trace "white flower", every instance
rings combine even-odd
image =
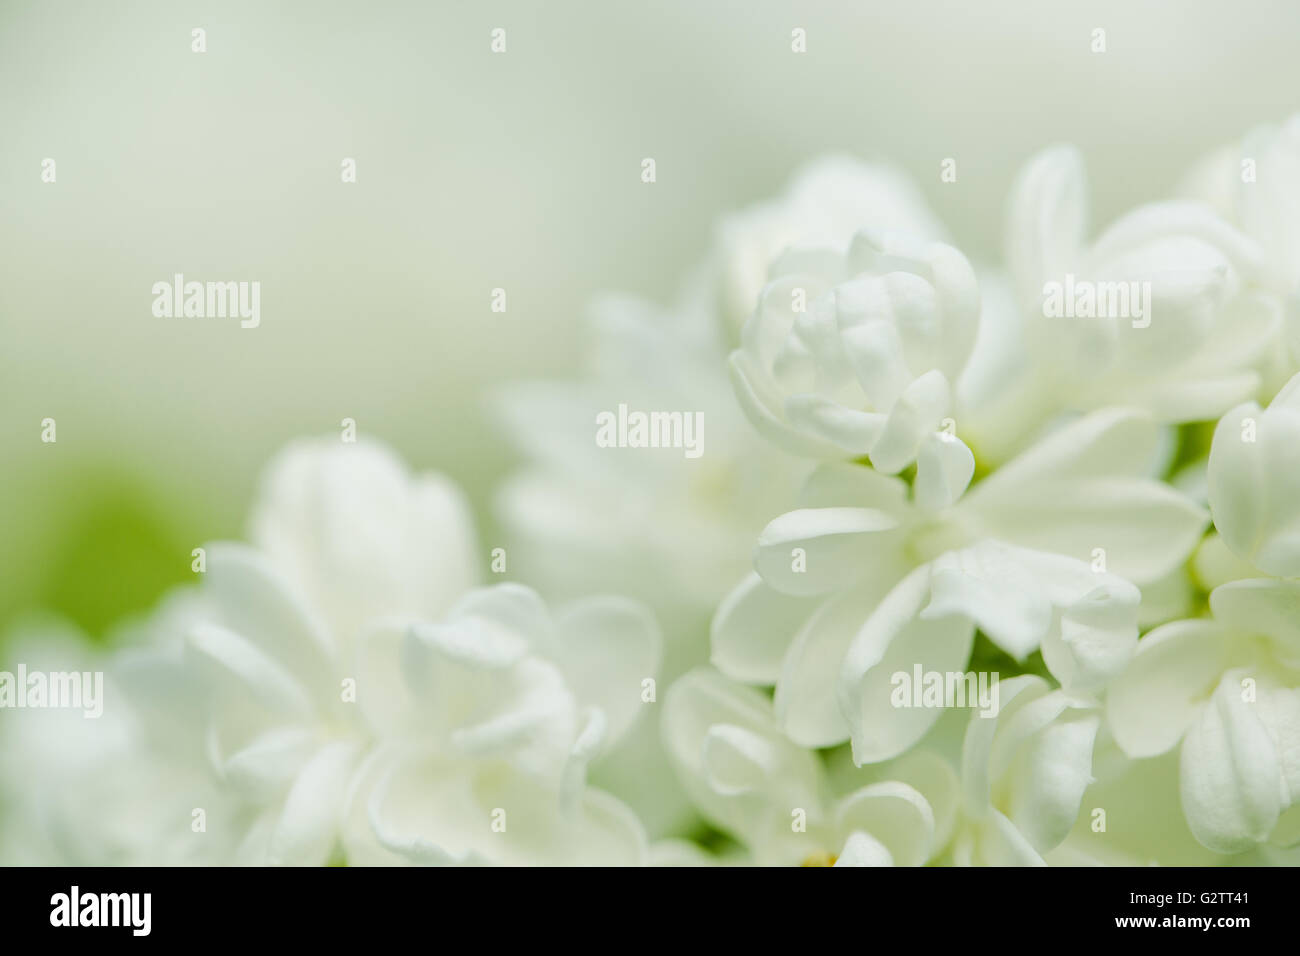
[[[885,233],[902,233],[933,240],[946,240],[947,230],[932,213],[916,184],[901,171],[883,164],[867,164],[846,156],[827,156],[808,164],[796,174],[783,194],[725,217],[717,227],[709,267],[718,290],[718,309],[729,340],[737,334],[750,315],[767,280],[769,267],[789,246],[808,243],[821,244],[846,242],[859,230],[867,226]]]
[[[837,800],[831,791],[817,755],[792,743],[782,734],[774,718],[770,701],[754,690],[731,683],[711,668],[697,669],[677,680],[664,703],[663,731],[669,752],[693,800],[707,819],[743,843],[758,865],[914,866],[924,864],[937,848],[935,815],[927,799],[914,787],[899,781],[872,782]]]
[[[1193,835],[1205,846],[1220,853],[1240,852],[1267,840],[1286,847],[1300,841],[1300,759],[1300,583],[1256,578],[1221,585],[1209,596],[1214,618],[1170,622],[1144,636],[1130,668],[1111,686],[1107,700],[1107,719],[1120,746],[1132,758],[1154,757],[1180,743],[1181,803]]]
[[[1002,711],[994,718],[972,714],[962,748],[961,811],[952,849],[952,860],[959,865],[998,866],[1046,865],[1042,855],[1063,842],[1077,818],[1084,793],[1091,781],[1092,750],[1100,718],[1037,676],[1027,675],[1001,681]]]
[[[1221,866],[1223,859],[1197,842],[1180,812],[1171,812],[1179,803],[1179,781],[1178,754],[1172,753],[1150,759],[1132,760],[1119,747],[1103,721],[1094,744],[1092,762],[1093,781],[1084,794],[1080,813],[1067,839],[1043,856],[1051,866]]]
[[[117,628],[110,641],[124,646],[111,653],[89,648],[82,636],[57,625],[26,625],[12,655],[30,668],[53,672],[103,672],[102,713],[97,719],[85,719],[80,708],[4,711],[0,726],[0,779],[7,782],[0,850],[5,862],[29,865],[125,866],[146,865],[222,865],[240,862],[239,847],[250,821],[244,805],[215,787],[203,745],[196,685],[179,665],[179,633],[191,616],[193,600],[182,592],[165,601],[150,619]]]
[[[1240,142],[1219,150],[1197,164],[1185,179],[1180,193],[1209,203],[1225,218],[1234,223],[1259,243],[1265,258],[1267,283],[1282,296],[1293,297],[1300,289],[1300,113],[1277,125],[1254,128]]]
[[[642,864],[647,852],[642,825],[620,801],[585,786],[586,765],[601,749],[622,737],[643,708],[643,682],[655,677],[660,637],[652,619],[642,607],[622,599],[589,599],[561,611],[553,621],[537,594],[519,585],[504,584],[468,594],[440,623],[395,623],[372,631],[363,642],[358,667],[361,708],[383,743],[360,773],[352,801],[347,859],[360,863],[407,862],[446,864]],[[379,846],[375,847],[361,821],[368,821]]]
[[[962,494],[972,470],[968,451],[935,435],[928,439],[910,500],[905,483],[857,465],[824,465],[804,488],[802,507],[771,522],[759,538],[752,573],[723,602],[713,624],[714,665],[737,680],[776,685],[775,711],[787,735],[804,746],[826,747],[852,737],[858,762],[883,760],[906,750],[928,730],[937,711],[889,707],[889,675],[919,663],[927,670],[965,670],[976,624],[1006,652],[1021,660],[1040,646],[1054,675],[1076,692],[1094,692],[1122,668],[1136,641],[1137,585],[1160,580],[1183,563],[1199,541],[1207,519],[1199,507],[1148,475],[1158,439],[1154,425],[1140,414],[1115,410],[1094,413],[1060,429]],[[928,471],[945,479],[928,488],[922,481],[926,453],[938,458]]]
[[[445,476],[429,473],[414,476],[389,448],[371,440],[350,443],[324,439],[290,443],[267,467],[250,523],[251,541],[319,617],[335,643],[345,650],[364,628],[378,618],[400,614],[434,619],[482,578],[473,523],[465,496]]]
[[[505,481],[496,495],[496,510],[508,533],[510,569],[555,598],[569,600],[596,589],[633,596],[651,605],[677,643],[670,647],[670,659],[682,662],[675,673],[701,661],[703,648],[697,634],[748,558],[748,539],[772,511],[773,503],[788,499],[809,469],[774,450],[747,427],[721,370],[726,354],[707,316],[690,303],[669,311],[635,299],[606,297],[591,312],[591,373],[581,381],[522,383],[503,389],[496,402],[511,441],[528,457],[526,467]],[[701,457],[687,460],[681,449],[603,448],[595,444],[596,414],[621,402],[636,410],[701,412],[707,438]]]
[[[591,599],[550,618],[536,594],[515,584],[465,592],[478,564],[470,522],[458,491],[437,476],[415,477],[382,445],[296,442],[272,465],[253,519],[256,546],[209,544],[198,592],[181,591],[131,636],[131,646],[113,657],[113,718],[92,738],[104,744],[123,787],[96,786],[93,807],[51,808],[51,834],[103,847],[88,854],[91,861],[323,864],[346,852],[349,862],[644,862],[646,841],[639,822],[621,803],[585,786],[585,764],[625,732],[640,710],[643,682],[656,678],[659,634],[647,611],[622,599]],[[206,826],[190,830],[191,813],[202,809]],[[78,836],[87,826],[100,835],[95,842]]]
[[[318,864],[326,862],[334,851],[352,777],[371,741],[371,731],[360,718],[353,696],[387,694],[387,689],[355,685],[355,645],[367,628],[391,618],[435,619],[476,576],[477,559],[467,511],[458,491],[438,476],[411,477],[400,461],[378,443],[295,442],[271,465],[251,524],[255,547],[227,544],[208,545],[201,592],[205,610],[187,630],[187,668],[202,677],[205,746],[220,784],[259,811],[248,838],[251,856],[275,863]]]
[[[1300,375],[1295,376],[1276,396],[1265,411],[1254,401],[1232,409],[1217,423],[1208,466],[1208,485],[1211,510],[1216,527],[1224,543],[1238,557],[1266,574],[1282,577],[1300,576]]]
[[[809,467],[773,448],[746,424],[722,371],[727,356],[714,321],[693,298],[675,309],[661,309],[630,298],[605,298],[591,312],[590,374],[580,381],[524,383],[504,388],[497,403],[512,442],[526,455],[526,465],[502,484],[495,498],[510,572],[536,585],[549,599],[570,600],[593,591],[623,594],[650,605],[666,636],[664,679],[669,680],[707,659],[707,623],[719,600],[748,565],[751,538],[780,503],[790,499]],[[602,784],[633,805],[653,835],[688,828],[693,811],[668,767],[657,733],[644,724],[593,771]],[[699,412],[707,435],[702,456],[687,460],[680,449],[601,448],[594,441],[596,415],[621,403],[640,411]]]
[[[940,243],[860,232],[847,247],[793,247],[774,263],[755,312],[743,329],[741,348],[731,354],[730,366],[737,397],[747,416],[760,432],[791,454],[840,459],[869,456],[876,469],[893,474],[914,461],[924,437],[937,431],[951,410],[951,386],[972,351],[979,315],[979,294],[974,272],[959,251]]]
[[[1093,241],[1088,240],[1088,201],[1082,158],[1073,147],[1058,146],[1040,152],[1028,162],[1015,183],[1010,200],[1007,259],[1014,294],[1006,302],[996,297],[982,319],[991,334],[981,337],[979,350],[1005,354],[1000,362],[978,353],[975,364],[991,363],[1002,370],[998,377],[961,385],[961,428],[990,460],[1001,460],[1059,413],[1117,405],[1144,408],[1161,422],[1185,422],[1217,417],[1233,404],[1252,396],[1261,383],[1261,370],[1282,327],[1281,302],[1264,286],[1265,264],[1261,247],[1201,203],[1170,201],[1145,205],[1120,218]],[[1071,288],[1092,293],[1094,317],[1064,317],[1048,313],[1054,292],[1067,299]],[[1149,301],[1141,284],[1149,284]]]
[[[1222,583],[1209,595],[1213,619],[1175,621],[1144,636],[1132,665],[1111,689],[1106,708],[1117,741],[1130,756],[1146,757],[1165,752],[1182,741],[1180,760],[1182,806],[1192,832],[1204,846],[1221,853],[1240,852],[1268,839],[1286,846],[1300,839],[1300,811],[1287,812],[1300,800],[1300,605],[1300,582],[1252,577]],[[1228,411],[1216,428],[1208,466],[1209,498],[1219,538],[1240,562],[1288,579],[1300,574],[1300,511],[1297,507],[1297,441],[1300,437],[1300,374],[1277,395],[1266,411],[1253,402]],[[1222,558],[1212,563],[1218,568],[1231,567]],[[1239,566],[1219,577],[1242,573]]]

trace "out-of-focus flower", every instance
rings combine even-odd
[[[762,434],[792,454],[841,459],[869,456],[874,467],[892,475],[914,461],[925,435],[937,432],[952,409],[951,386],[973,349],[979,314],[979,294],[974,272],[960,252],[942,243],[860,232],[846,248],[795,246],[774,263],[756,310],[742,332],[742,346],[731,354],[730,367],[737,398],[751,422]]]
[[[963,383],[960,422],[963,433],[992,461],[1005,459],[1059,413],[1113,406],[1142,407],[1163,423],[1213,419],[1260,388],[1261,372],[1282,329],[1282,306],[1267,284],[1264,253],[1259,244],[1199,202],[1171,201],[1144,205],[1116,221],[1095,240],[1088,241],[1088,201],[1082,158],[1073,147],[1057,146],[1035,155],[1020,173],[1010,199],[1007,258],[1014,297],[985,312],[984,319],[994,333],[981,339],[981,347],[1008,354],[998,380],[986,379],[978,392]]]
[[[323,864],[334,852],[351,781],[372,737],[355,704],[363,694],[385,695],[390,689],[358,687],[353,670],[357,643],[368,628],[390,619],[436,620],[476,577],[478,563],[468,511],[457,489],[437,476],[413,477],[392,453],[378,443],[321,440],[294,443],[270,466],[251,522],[254,545],[220,544],[208,546],[201,590],[203,609],[186,629],[186,667],[202,679],[205,744],[219,782],[260,810],[255,832],[268,863]]]
[[[700,668],[677,680],[664,703],[663,734],[675,767],[704,817],[745,845],[758,865],[912,866],[924,864],[936,850],[936,820],[930,804],[916,788],[900,781],[875,782],[838,799],[833,796],[817,755],[792,743],[782,734],[772,713],[771,701],[755,690],[732,683],[711,668]]]
[[[946,240],[947,230],[929,208],[917,185],[902,171],[886,164],[867,164],[846,156],[828,156],[805,165],[794,177],[783,194],[725,217],[718,227],[706,271],[717,290],[717,307],[729,342],[735,338],[752,313],[763,287],[767,284],[769,265],[795,244],[833,244],[847,242],[857,231],[868,226],[881,232],[905,234],[929,240]]]
[[[1287,352],[1275,351],[1272,356],[1283,379],[1300,368],[1300,113],[1277,125],[1262,126],[1250,131],[1239,143],[1219,149],[1195,165],[1182,184],[1180,194],[1212,204],[1221,215],[1255,240],[1263,251],[1265,284],[1285,302]]]
[[[750,540],[780,502],[788,501],[809,468],[773,449],[747,426],[721,371],[726,354],[706,313],[690,301],[675,309],[662,309],[632,298],[602,299],[591,312],[591,373],[581,381],[520,383],[501,390],[496,403],[511,440],[527,457],[526,467],[502,483],[495,506],[506,533],[509,570],[553,600],[571,600],[594,591],[625,594],[648,603],[664,625],[668,637],[667,672],[673,676],[704,660],[708,650],[702,633],[717,602],[748,562]],[[596,444],[596,415],[622,403],[637,411],[700,412],[705,427],[701,456],[689,460],[679,448],[602,447]]]
[[[253,520],[255,547],[221,543],[206,547],[201,588],[176,593],[110,662],[115,696],[103,737],[113,761],[134,769],[124,788],[95,787],[93,805],[49,808],[51,838],[75,843],[85,827],[100,834],[89,857],[98,862],[207,862],[323,864],[346,852],[350,861],[493,862],[645,862],[645,839],[638,820],[619,802],[585,786],[585,763],[628,728],[640,708],[643,683],[657,676],[659,633],[647,610],[623,599],[591,599],[550,618],[537,595],[514,584],[464,593],[477,565],[471,524],[457,489],[436,476],[413,477],[390,451],[377,444],[327,441],[295,443],[271,466]],[[414,805],[403,787],[424,773]],[[190,815],[202,809],[205,827],[189,829]],[[434,820],[426,830],[410,806]]]
[[[720,598],[748,564],[749,542],[772,512],[791,497],[809,466],[782,454],[753,432],[740,413],[723,372],[726,353],[712,317],[691,297],[678,309],[663,309],[629,298],[605,298],[591,312],[591,373],[580,381],[520,383],[502,390],[497,405],[513,443],[527,455],[527,465],[501,485],[494,504],[504,530],[509,573],[537,586],[551,600],[569,601],[594,591],[635,597],[652,608],[666,636],[663,677],[666,682],[708,658],[707,623]],[[666,762],[657,732],[647,721],[593,768],[593,778],[631,804],[654,836],[688,831],[694,813]],[[698,413],[704,425],[702,455],[688,460],[681,449],[601,447],[595,443],[596,415],[622,405],[641,411]]]
[[[154,683],[150,675],[174,662],[175,641],[167,648],[130,648],[114,655],[94,650],[64,624],[31,621],[19,627],[4,664],[50,673],[103,673],[101,715],[87,720],[80,708],[5,709],[0,724],[0,861],[5,865],[65,865],[88,866],[219,864],[232,861],[239,813],[233,801],[217,799],[189,707],[193,687],[179,680]],[[194,809],[201,810],[210,836],[192,830]],[[159,616],[175,620],[178,601],[161,607]],[[142,682],[156,691],[152,696],[134,694]]]
[[[1140,414],[1108,409],[1085,417],[1055,432],[963,494],[972,470],[969,451],[936,435],[927,440],[910,499],[905,483],[853,464],[825,465],[804,488],[802,507],[769,523],[755,548],[754,571],[724,601],[713,624],[713,662],[736,680],[776,686],[775,711],[786,733],[805,746],[826,747],[852,737],[858,762],[882,760],[901,752],[921,737],[936,718],[935,710],[891,708],[887,682],[898,669],[964,670],[976,624],[999,646],[1020,661],[1039,647],[1057,678],[1077,692],[1094,692],[1121,669],[1136,640],[1137,585],[1160,580],[1183,563],[1199,541],[1207,519],[1201,509],[1149,475],[1158,437],[1152,422]],[[927,485],[924,475],[944,476]]]
[[[643,708],[643,682],[652,681],[658,665],[659,633],[647,611],[632,602],[613,598],[580,601],[552,618],[536,593],[519,585],[504,584],[467,595],[440,623],[392,624],[375,629],[364,639],[357,664],[361,709],[382,744],[359,775],[351,806],[356,838],[346,844],[348,860],[361,863],[406,862],[446,864],[640,864],[646,862],[646,837],[636,816],[618,801],[585,785],[587,763],[603,748],[622,737]]]

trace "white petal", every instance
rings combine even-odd
[[[985,817],[991,808],[996,780],[992,764],[996,736],[1000,727],[1022,708],[1045,696],[1049,690],[1047,682],[1035,675],[1023,675],[999,681],[999,711],[988,716],[971,715],[962,744],[961,768],[962,802],[966,815],[978,820]]]
[[[904,358],[903,346],[896,327],[886,319],[872,319],[841,330],[841,340],[847,357],[853,368],[860,386],[875,409],[889,409],[913,378]]]
[[[411,862],[439,865],[457,864],[544,865],[643,865],[647,857],[646,837],[639,823],[619,801],[590,788],[572,814],[562,813],[556,792],[541,786],[530,775],[472,770],[431,760],[398,762],[377,782],[368,801],[370,819],[384,848]]]
[[[1099,717],[1088,715],[1070,719],[1056,719],[1023,739],[1003,772],[1005,792],[996,802],[1023,836],[1040,854],[1060,844],[1065,838],[1077,818],[1084,792],[1093,779],[1091,773],[1093,745],[1100,722]],[[1057,708],[1042,701],[1028,705],[1052,714]],[[1027,708],[1017,715],[1022,722],[1031,719]]]
[[[770,700],[753,689],[732,683],[710,668],[698,668],[681,677],[670,688],[664,700],[663,741],[685,789],[704,817],[753,847],[765,842],[777,827],[789,834],[792,809],[801,808],[813,819],[821,813],[826,794],[821,765],[815,754],[792,743],[782,734],[773,715]]]
[[[937,431],[952,405],[951,392],[947,378],[939,370],[929,370],[911,382],[890,410],[883,429],[869,451],[872,466],[886,474],[894,474],[914,461],[925,437]]]
[[[1076,419],[1050,433],[989,476],[979,487],[979,494],[1015,496],[1017,489],[1045,479],[1100,477],[1146,477],[1154,474],[1158,450],[1158,433],[1153,420],[1139,412],[1120,408],[1094,412]]]
[[[1272,652],[1280,662],[1293,667],[1300,667],[1300,581],[1253,578],[1228,582],[1215,589],[1210,596],[1210,605],[1215,617],[1226,629],[1237,634],[1261,636],[1269,640]]]
[[[907,484],[898,478],[884,475],[872,468],[850,463],[827,463],[817,467],[809,477],[800,492],[799,503],[801,507],[812,509],[851,506],[881,511],[901,521],[910,511]]]
[[[1136,654],[1126,671],[1113,682],[1108,691],[1106,704],[1107,720],[1117,742],[1127,755],[1134,758],[1154,756],[1173,748],[1217,684],[1226,664],[1227,635],[1220,626],[1204,619],[1174,622],[1153,630],[1139,641]]]
[[[889,781],[867,786],[845,797],[837,807],[836,824],[839,829],[869,834],[886,847],[894,866],[919,866],[928,860],[934,848],[935,822],[931,807],[922,794],[904,783]]]
[[[777,391],[776,386],[757,369],[748,355],[738,350],[732,353],[728,363],[731,382],[737,399],[745,416],[762,436],[790,454],[818,458],[844,458],[844,450],[831,442],[805,434],[788,424],[784,418],[784,397]]]
[[[1300,576],[1300,407],[1300,376],[1295,377],[1265,412],[1253,403],[1237,407],[1224,416],[1215,431],[1210,456],[1208,474],[1210,503],[1217,530],[1235,554],[1269,574],[1282,577]]]
[[[959,499],[969,485],[974,473],[975,463],[971,450],[958,438],[936,431],[924,439],[918,453],[914,488],[915,504],[924,511],[936,512],[949,507]]]
[[[826,691],[837,680],[849,646],[891,584],[889,580],[875,580],[862,583],[825,601],[808,619],[793,641],[783,661],[774,697],[775,713],[785,733],[794,741],[805,747],[819,748],[837,745],[850,737],[850,729],[833,694]]]
[[[929,596],[930,567],[924,566],[913,571],[888,594],[856,634],[847,652],[836,687],[837,700],[851,728],[853,759],[857,765],[882,761],[901,754],[919,740],[943,713],[939,708],[894,706],[895,675],[901,673],[911,677],[918,664],[922,671],[965,671],[974,638],[974,626],[970,619],[960,614],[924,620],[919,614]]]
[[[439,616],[454,598],[471,586],[477,576],[476,546],[468,505],[456,487],[441,476],[412,477],[402,461],[386,446],[370,439],[347,444],[335,439],[303,440],[288,445],[268,466],[251,522],[252,537],[323,614],[339,640],[351,640],[370,620],[387,615]]]
[[[1248,849],[1265,840],[1277,822],[1282,807],[1283,785],[1279,758],[1274,741],[1252,704],[1243,701],[1239,672],[1226,674],[1211,698],[1192,723],[1184,739],[1180,764],[1180,794],[1187,822],[1198,841],[1215,852],[1232,853]]]
[[[715,793],[723,797],[732,797],[762,791],[779,768],[780,754],[771,739],[732,724],[719,723],[711,726],[705,734],[701,747],[701,766],[704,780]]]
[[[1017,281],[1022,298],[1027,304],[1037,301],[1044,280],[1060,280],[1080,258],[1087,228],[1088,198],[1082,156],[1075,147],[1055,146],[1035,154],[1020,171],[1011,191],[1007,257],[1010,268]]]
[[[292,717],[306,717],[317,713],[311,696],[294,675],[241,636],[224,628],[209,624],[199,624],[190,631],[186,648],[187,659],[212,678],[214,688],[227,699],[236,699],[241,693],[271,713]]]
[[[280,865],[321,865],[327,861],[340,829],[349,783],[357,762],[359,747],[352,743],[340,741],[324,746],[299,774],[285,801],[279,821],[271,835],[267,861]]]
[[[243,545],[217,543],[207,546],[207,569],[203,581],[203,594],[216,612],[216,622],[252,643],[279,665],[290,670],[319,697],[323,689],[332,684],[337,655],[322,622],[267,556]]]
[[[790,597],[768,587],[756,573],[751,572],[723,599],[714,616],[711,627],[711,663],[730,678],[747,683],[774,685],[780,673],[782,661],[795,636],[819,604],[819,599]]]
[[[1090,414],[1054,432],[971,490],[957,506],[991,536],[1019,545],[1091,562],[1101,548],[1108,571],[1140,585],[1160,578],[1182,563],[1200,541],[1207,517],[1196,504],[1159,481],[1144,477],[1155,472],[1158,434],[1148,419],[1129,411],[1109,410]]]
[[[755,569],[767,584],[783,593],[794,595],[823,594],[844,586],[877,570],[885,571],[895,558],[898,521],[886,513],[869,508],[833,508],[802,509],[786,513],[769,523],[759,537],[755,551]]]
[[[833,867],[889,867],[894,865],[894,861],[887,847],[882,842],[871,835],[860,831],[855,831],[850,833]]]
[[[555,639],[546,648],[547,656],[557,663],[580,706],[599,707],[608,722],[608,742],[613,743],[620,739],[646,706],[642,700],[642,682],[657,677],[661,656],[662,637],[653,616],[644,606],[624,598],[602,597],[586,599],[563,608],[556,614]]]
[[[847,407],[817,394],[801,393],[788,397],[784,404],[787,421],[802,433],[833,444],[841,450],[841,457],[855,457],[867,454],[877,442],[886,426],[885,416]]]
[[[254,802],[267,802],[278,797],[309,760],[317,754],[318,741],[315,734],[303,727],[287,726],[272,728],[229,757],[219,769],[224,782]]]
[[[943,554],[932,562],[931,597],[922,614],[929,619],[960,614],[974,621],[994,642],[1018,659],[1023,659],[1037,648],[1052,626],[1053,612],[1051,597],[1040,585],[1040,577],[1032,563],[1039,554],[988,540],[971,547]]]

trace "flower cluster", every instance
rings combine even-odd
[[[1141,206],[1094,234],[1081,155],[1061,145],[1030,158],[1011,189],[1004,262],[971,263],[902,173],[837,157],[811,165],[782,196],[722,221],[707,259],[670,308],[612,296],[593,309],[591,371],[582,381],[517,383],[496,396],[504,433],[527,462],[494,495],[502,546],[483,556],[467,502],[446,478],[413,474],[377,441],[300,440],[269,465],[244,544],[211,543],[196,558],[200,581],[119,630],[102,660],[108,700],[102,721],[58,720],[32,711],[5,723],[0,765],[6,801],[43,825],[1,834],[8,857],[86,863],[975,865],[1293,863],[1300,840],[1300,116],[1212,156],[1188,175],[1178,198]],[[707,434],[699,456],[592,441],[596,417],[620,406],[702,416]],[[77,658],[76,641],[45,631],[28,660]]]

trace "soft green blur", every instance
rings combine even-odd
[[[847,4],[672,0],[650,4],[500,2],[486,3],[49,2],[1,0],[0,26],[0,628],[25,608],[61,612],[93,635],[189,576],[190,549],[215,536],[239,536],[261,464],[289,437],[334,431],[344,417],[394,444],[415,466],[446,470],[471,493],[490,547],[489,493],[512,463],[482,413],[484,389],[503,380],[574,372],[582,361],[577,321],[593,293],[618,288],[666,300],[706,247],[719,214],[775,192],[800,163],[829,150],[894,160],[912,173],[967,253],[989,262],[999,255],[1002,199],[1019,162],[1038,146],[1068,138],[1085,149],[1102,222],[1136,202],[1166,194],[1191,159],[1258,123],[1279,120],[1298,107],[1300,6],[1281,0],[1066,4],[908,0]],[[194,279],[260,280],[262,327],[243,331],[234,320],[155,319],[149,287],[179,271]],[[489,30],[507,28],[508,53],[489,53]],[[808,54],[790,54],[790,29],[808,30]],[[658,183],[639,182],[641,158],[657,159]],[[58,444],[41,444],[40,421],[57,418]],[[358,183],[339,183],[342,158],[357,159]],[[1090,31],[1107,29],[1108,53],[1089,53]],[[208,53],[190,53],[191,28],[206,28]],[[508,313],[488,310],[493,287],[508,290]],[[943,158],[957,159],[958,182],[938,181]],[[57,160],[57,184],[39,181],[43,158]]]

